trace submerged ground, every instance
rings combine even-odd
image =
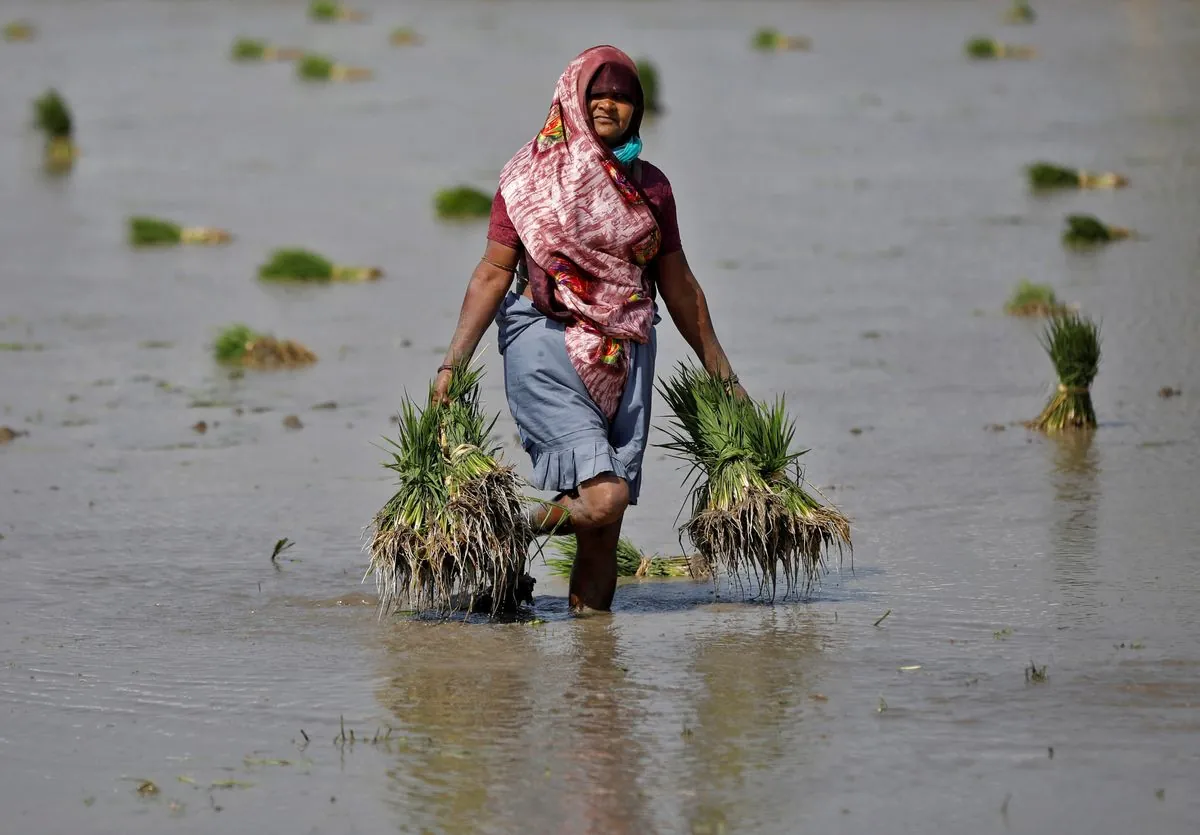
[[[1002,2],[480,2],[367,3],[371,24],[319,27],[305,22],[303,2],[15,0],[2,13],[38,23],[38,41],[0,46],[0,424],[27,433],[0,447],[0,827],[11,832],[667,832],[1193,832],[1200,817],[1200,559],[1195,473],[1200,460],[1200,4],[1180,0],[1044,2],[1035,27],[1001,26]],[[659,62],[666,113],[645,127],[646,154],[674,179],[687,254],[709,293],[721,334],[747,388],[758,397],[787,393],[812,480],[855,519],[855,555],[806,602],[746,603],[708,584],[648,582],[622,586],[613,618],[566,619],[562,586],[539,569],[538,627],[376,623],[358,534],[391,491],[378,444],[404,391],[422,392],[450,335],[464,283],[483,248],[483,227],[434,221],[430,195],[459,181],[490,189],[504,160],[540,126],[557,72],[582,47],[606,41]],[[1020,277],[1046,282],[1104,323],[1095,435],[1056,442],[1009,423],[1036,416],[1054,379],[1032,324],[1002,315],[1003,300]],[[209,358],[212,335],[233,320],[305,342],[322,360],[305,371],[230,379]],[[299,244],[389,273],[380,284],[292,289],[256,284],[253,271],[272,247]],[[301,86],[288,64],[236,66],[225,55],[240,34],[319,49],[377,72],[360,86]],[[44,177],[27,102],[52,84],[75,106],[81,159],[68,179]],[[626,529],[646,551],[674,552],[681,472],[652,450],[646,490]],[[225,248],[132,252],[123,244],[123,218],[137,212],[226,227],[238,238]],[[1020,167],[1040,158],[1129,174],[1129,190],[1032,197]],[[1088,211],[1146,235],[1089,255],[1064,252],[1057,235],[1067,212]],[[969,64],[960,48],[976,32],[1038,47],[1036,61]],[[749,33],[764,23],[813,38],[813,52],[762,56],[748,50]],[[385,35],[399,23],[417,27],[426,44],[394,50]],[[499,368],[489,335],[487,402],[502,409]],[[668,322],[661,327],[663,368],[685,355]],[[274,566],[269,552],[282,536],[297,542]],[[523,468],[507,416],[498,431]]]

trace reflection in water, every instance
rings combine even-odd
[[[1086,619],[1096,614],[1096,603],[1093,593],[1096,570],[1097,506],[1099,498],[1098,476],[1100,471],[1098,450],[1094,445],[1095,431],[1083,431],[1047,436],[1053,450],[1054,468],[1052,478],[1054,497],[1052,535],[1053,577],[1063,596],[1063,614],[1070,620]]]
[[[781,608],[768,613],[763,628],[750,631],[721,631],[714,639],[700,641],[693,666],[702,683],[694,702],[696,726],[684,732],[691,741],[686,754],[689,788],[695,791],[693,806],[686,811],[692,835],[752,831],[758,816],[773,807],[771,796],[782,786],[800,786],[811,759],[811,735],[805,733],[805,721],[812,722],[817,711],[809,697],[819,690],[813,670],[820,659],[823,637],[816,620],[800,611]]]

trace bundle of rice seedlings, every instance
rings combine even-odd
[[[1023,23],[1033,23],[1036,19],[1036,13],[1032,6],[1025,0],[1014,0],[1005,15],[1005,22],[1016,24]]]
[[[444,219],[460,219],[489,217],[492,206],[492,196],[477,189],[465,185],[438,191],[434,200],[435,210],[438,217]]]
[[[228,243],[232,237],[228,231],[211,227],[185,227],[166,220],[141,216],[135,216],[128,219],[129,243],[133,246],[156,246],[186,244],[198,244],[209,245]]]
[[[35,124],[46,135],[44,158],[47,168],[54,170],[65,170],[71,167],[78,154],[73,138],[73,122],[70,110],[65,101],[56,90],[50,89],[34,102]]]
[[[300,59],[304,54],[303,50],[296,48],[286,48],[270,46],[266,40],[242,37],[235,40],[231,50],[231,58],[236,61],[287,61]]]
[[[311,20],[319,22],[359,22],[367,20],[366,13],[348,7],[333,0],[313,0],[309,7],[309,16]]]
[[[36,29],[32,24],[25,21],[14,21],[6,24],[3,29],[3,36],[5,40],[11,42],[30,41],[36,36]]]
[[[1035,51],[1032,47],[1007,44],[988,37],[979,36],[968,40],[965,46],[966,55],[973,59],[1026,59],[1034,57]]]
[[[1081,169],[1074,169],[1045,162],[1036,162],[1027,166],[1026,170],[1031,188],[1038,190],[1061,188],[1099,189],[1118,188],[1127,186],[1129,182],[1126,176],[1111,172],[1091,172]]]
[[[811,39],[807,37],[795,36],[786,36],[773,28],[761,28],[752,36],[751,44],[754,50],[772,52],[798,50],[807,50],[811,48]]]
[[[1071,314],[1055,317],[1047,326],[1041,337],[1041,342],[1054,364],[1059,380],[1057,388],[1040,415],[1026,425],[1030,428],[1052,432],[1096,426],[1096,418],[1090,395],[1090,388],[1097,373],[1101,354],[1098,325],[1088,318]]]
[[[258,274],[260,279],[269,281],[360,282],[379,279],[384,275],[381,268],[337,265],[320,255],[300,248],[287,248],[273,251],[267,262],[260,266]]]
[[[1084,247],[1102,244],[1131,237],[1133,233],[1129,228],[1105,225],[1094,216],[1081,214],[1072,214],[1065,218],[1067,226],[1062,235],[1062,240],[1065,245],[1076,247]]]
[[[435,406],[430,395],[422,409],[407,397],[399,414],[399,439],[390,442],[392,460],[383,464],[398,477],[397,491],[375,516],[370,527],[368,574],[375,574],[381,617],[401,605],[419,612],[450,612],[464,595],[473,600],[486,591],[490,594],[493,615],[512,605],[527,564],[527,550],[533,538],[521,481],[513,468],[503,463],[490,434],[496,418],[486,419],[481,408],[479,386],[483,370],[461,366],[454,372],[448,405]]]
[[[799,459],[807,451],[793,452],[794,422],[787,418],[782,398],[770,405],[739,397],[726,382],[690,365],[680,364],[674,377],[659,384],[659,391],[673,411],[673,425],[665,429],[672,440],[663,446],[689,465],[691,518],[681,527],[706,561],[710,572],[720,567],[739,580],[753,576],[760,590],[768,586],[774,597],[780,573],[788,591],[800,586],[807,590],[825,568],[830,547],[851,547],[849,521],[835,507],[823,505],[807,491]]]
[[[1068,306],[1059,302],[1051,285],[1033,283],[1024,279],[1017,285],[1005,306],[1005,312],[1011,315],[1022,316],[1054,316],[1068,312]]]
[[[698,579],[704,575],[704,566],[694,565],[688,557],[682,556],[675,557],[647,556],[627,537],[620,537],[617,549],[617,573],[619,577],[692,577]],[[578,550],[577,540],[574,535],[555,537],[555,548],[562,556],[545,559],[552,575],[569,579]]]
[[[297,73],[300,78],[307,81],[328,81],[339,82],[369,80],[372,76],[371,70],[364,68],[352,67],[340,64],[327,57],[310,53],[302,56],[297,65]]]
[[[389,36],[389,40],[392,45],[399,46],[418,45],[424,40],[413,28],[401,26],[393,29]]]
[[[304,346],[291,340],[281,340],[269,335],[260,333],[244,324],[234,324],[223,329],[214,343],[214,358],[222,364],[238,365],[249,368],[267,370],[305,366],[317,362],[317,356]]]
[[[644,109],[646,113],[659,113],[663,110],[659,97],[659,78],[656,66],[646,58],[636,61],[636,67],[643,93]]]

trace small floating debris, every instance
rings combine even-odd
[[[516,606],[533,532],[526,513],[525,484],[512,467],[502,461],[490,432],[495,420],[484,415],[480,397],[481,367],[456,366],[450,383],[449,405],[435,405],[430,392],[423,409],[407,396],[400,407],[398,440],[388,439],[392,460],[383,465],[398,477],[397,491],[371,521],[368,574],[374,574],[379,594],[380,617],[400,608],[446,613],[461,606],[463,596],[475,601],[487,596],[491,615]]]
[[[803,36],[786,36],[780,33],[777,29],[765,27],[756,31],[751,41],[751,45],[755,50],[769,52],[794,51],[805,51],[811,49],[812,43],[811,38]]]
[[[1010,315],[1021,316],[1051,316],[1064,314],[1069,310],[1068,306],[1059,302],[1053,288],[1047,284],[1037,284],[1023,279],[1015,288],[1005,305],[1005,312]]]
[[[1061,188],[1096,189],[1112,189],[1126,187],[1130,183],[1126,176],[1112,172],[1089,172],[1085,170],[1066,167],[1042,161],[1029,164],[1026,169],[1030,187],[1036,190],[1045,190]]]
[[[1072,214],[1064,218],[1067,226],[1062,235],[1062,240],[1065,245],[1073,247],[1089,247],[1129,238],[1134,235],[1133,230],[1127,228],[1107,225],[1093,215],[1079,214]]]
[[[650,114],[661,113],[663,109],[659,97],[659,77],[657,67],[647,59],[641,59],[636,62],[636,67],[643,94],[644,112]]]
[[[36,35],[36,29],[33,24],[26,21],[14,21],[4,25],[3,30],[3,37],[5,41],[12,42],[25,42],[33,40]]]
[[[307,81],[347,82],[369,80],[372,76],[371,70],[364,68],[346,66],[338,63],[328,57],[309,53],[302,56],[297,65],[297,73],[300,78]]]
[[[331,0],[313,0],[309,7],[309,19],[318,22],[362,22],[368,19],[364,12],[350,8],[338,2]]]
[[[976,37],[967,41],[964,50],[969,58],[978,60],[997,59],[1027,59],[1035,57],[1034,47],[1008,44],[988,37]]]
[[[159,795],[160,791],[159,787],[151,780],[140,780],[135,790],[139,796],[148,797]]]
[[[290,340],[281,340],[269,335],[258,333],[245,324],[235,324],[224,329],[214,343],[214,356],[218,362],[263,370],[301,367],[318,361],[316,355],[301,344]]]
[[[231,58],[236,61],[249,62],[272,61],[289,61],[298,60],[303,57],[304,52],[301,48],[281,47],[271,46],[266,40],[243,37],[238,37],[231,48]]]
[[[402,26],[393,29],[389,36],[389,42],[395,46],[407,46],[418,45],[423,42],[423,38],[411,27]]]
[[[8,444],[17,438],[27,435],[28,433],[24,431],[15,430],[7,426],[0,426],[0,445]]]
[[[485,218],[490,215],[493,197],[473,187],[463,185],[437,192],[434,200],[435,210],[438,217],[444,219],[460,219]]]
[[[47,170],[57,173],[63,173],[71,169],[78,155],[78,150],[74,143],[73,134],[73,121],[69,107],[59,93],[53,88],[34,101],[35,123],[45,136],[44,163]]]
[[[617,572],[619,577],[691,577],[697,579],[707,576],[704,566],[698,560],[694,566],[692,560],[686,556],[668,557],[645,555],[628,537],[620,537],[617,548]],[[570,576],[578,549],[577,540],[574,535],[564,535],[555,538],[554,547],[563,556],[547,558],[546,563],[553,576],[565,578]]]
[[[850,521],[834,507],[823,505],[809,493],[798,459],[807,451],[792,452],[795,424],[787,416],[782,398],[769,405],[738,396],[731,385],[692,365],[680,363],[673,378],[659,383],[659,391],[673,412],[673,425],[665,428],[671,442],[661,445],[694,470],[690,488],[691,517],[682,527],[705,560],[710,573],[721,567],[738,579],[751,579],[774,594],[781,568],[787,591],[802,585],[807,591],[825,568],[829,549],[851,547]]]
[[[283,418],[282,424],[286,429],[293,430],[300,430],[304,428],[303,423],[297,415],[288,415]]]
[[[1170,386],[1165,386],[1159,389],[1158,394],[1159,398],[1168,399],[1182,394],[1182,389]]]
[[[1025,0],[1013,0],[1012,4],[1005,14],[1004,18],[1005,22],[1012,24],[1031,24],[1035,22],[1036,18],[1036,13],[1032,6]]]
[[[1092,320],[1074,314],[1055,317],[1046,327],[1041,337],[1042,344],[1053,362],[1059,381],[1057,388],[1040,415],[1026,425],[1030,428],[1050,433],[1095,427],[1097,423],[1089,389],[1098,371],[1100,356],[1099,328]]]
[[[213,245],[228,243],[232,238],[229,232],[218,228],[197,226],[187,227],[166,220],[142,216],[135,216],[128,219],[129,244],[136,247],[178,245],[182,244]]]
[[[267,262],[260,266],[258,273],[259,279],[271,281],[318,282],[362,282],[376,280],[383,276],[382,268],[338,265],[318,254],[299,248],[285,248],[273,251]]]

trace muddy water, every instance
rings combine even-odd
[[[303,2],[8,2],[2,12],[39,23],[38,42],[0,46],[0,342],[28,348],[0,351],[0,424],[28,433],[0,447],[0,830],[16,832],[788,832],[835,827],[843,831],[1193,832],[1200,817],[1199,541],[1200,377],[1200,5],[1180,0],[1046,3],[1034,28],[999,26],[1000,3],[413,3],[370,3],[373,25],[318,28],[303,22]],[[484,229],[432,221],[430,193],[460,180],[484,187],[542,118],[555,75],[578,48],[603,40],[659,61],[668,113],[646,127],[647,154],[674,178],[686,247],[744,383],[755,395],[788,394],[813,479],[855,519],[855,556],[806,603],[744,604],[704,583],[644,582],[622,587],[612,619],[567,620],[562,586],[539,569],[539,627],[375,623],[358,533],[390,491],[376,446],[403,391],[422,389],[446,342]],[[1033,417],[1053,380],[1035,328],[997,313],[1018,277],[1047,282],[1103,320],[1104,358],[1094,397],[1103,426],[1090,438],[1061,442],[983,427]],[[322,359],[309,371],[228,379],[207,356],[214,329],[237,319],[306,342]],[[238,33],[315,47],[378,72],[373,84],[313,89],[294,82],[289,66],[233,66],[224,55]],[[378,285],[294,290],[259,287],[252,273],[270,247],[297,243],[389,272]],[[82,159],[68,179],[42,176],[27,101],[52,83],[75,105]],[[122,242],[124,217],[137,211],[233,228],[238,240],[226,249],[131,253]],[[626,528],[644,549],[670,552],[681,491],[673,464],[652,451],[645,497]],[[1018,169],[1038,157],[1128,172],[1134,187],[1122,192],[1029,197]],[[1147,239],[1080,256],[1056,241],[1062,214],[1079,209],[1143,231]],[[1036,62],[972,65],[960,58],[963,39],[978,31],[1037,46]],[[745,49],[749,31],[765,22],[815,38],[813,53],[761,57]],[[413,23],[428,42],[408,52],[386,46],[389,26]],[[684,356],[680,339],[662,327],[663,364]],[[280,536],[298,543],[273,566],[268,555]],[[488,403],[502,407],[493,349]]]

